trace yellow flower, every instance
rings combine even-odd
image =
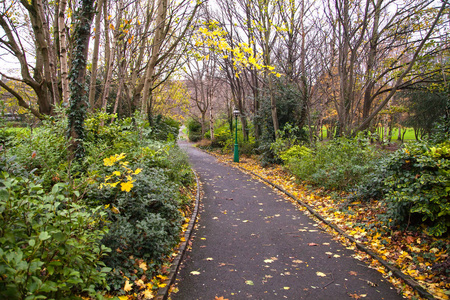
[[[114,183],[113,183],[108,184],[112,187],[116,187],[119,183],[121,181],[118,181]]]
[[[118,176],[121,176],[121,172],[119,171],[115,171],[111,174]]]
[[[121,191],[123,191],[130,192],[130,191],[133,186],[133,181],[129,181],[127,182],[122,182],[121,185]]]
[[[143,170],[139,168],[138,169],[137,168],[133,174],[136,175],[138,174]]]
[[[104,161],[104,166],[113,166],[116,161],[116,158],[114,156],[110,156],[112,157],[106,158],[102,161]]]
[[[119,155],[116,154],[115,156],[117,161],[122,159],[126,157],[126,154],[124,153],[122,153]]]

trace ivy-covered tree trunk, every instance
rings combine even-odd
[[[91,26],[94,14],[94,4],[95,0],[79,0],[79,7],[76,12],[75,19],[73,58],[72,65],[69,76],[70,98],[70,107],[68,117],[68,136],[71,140],[71,144],[69,150],[71,158],[81,159],[84,155],[84,149],[83,145],[84,133],[84,122],[88,106],[88,99],[86,81],[86,69]]]

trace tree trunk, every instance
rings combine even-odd
[[[68,74],[67,48],[66,30],[65,21],[65,12],[67,4],[67,0],[61,0],[59,4],[58,21],[59,31],[60,53],[61,82],[62,90],[62,102],[68,104],[70,96]]]
[[[118,7],[118,13],[116,21],[116,25],[114,29],[114,36],[112,45],[109,59],[108,60],[109,64],[108,64],[106,72],[106,76],[102,100],[101,103],[101,111],[106,113],[107,104],[112,80],[112,76],[117,50],[116,48],[120,35],[119,29],[123,11],[123,0],[119,0]]]
[[[143,90],[142,101],[141,99],[143,108],[147,107],[148,119],[151,120],[152,118],[152,104],[151,97],[149,97],[154,82],[154,78],[155,69],[160,52],[161,47],[164,40],[165,35],[164,31],[167,11],[168,0],[158,0],[158,4],[156,20],[156,25],[155,34],[151,48],[151,54],[149,63],[148,63],[145,75],[145,80]]]
[[[95,32],[92,61],[92,68],[90,81],[89,92],[89,102],[91,111],[94,109],[96,101],[95,97],[96,95],[96,90],[97,74],[99,55],[99,48],[101,32],[101,19],[103,7],[104,0],[99,0],[97,3],[97,14],[95,18]]]
[[[51,87],[50,91],[52,96],[51,104],[53,105],[60,104],[60,100],[61,100],[59,91],[58,87],[57,68],[57,60],[56,56],[55,49],[52,44],[52,41],[50,36],[49,25],[46,17],[44,11],[42,0],[37,0],[37,10],[39,14],[42,23],[42,27],[43,33],[45,40],[46,45],[47,43],[48,61],[48,75],[47,81],[50,83]]]
[[[213,103],[211,100],[209,109],[210,115],[210,139],[213,140],[214,138],[214,120],[213,107]]]
[[[73,61],[69,76],[70,84],[70,105],[68,119],[68,138],[70,138],[69,154],[71,159],[73,158],[80,159],[84,157],[84,148],[83,144],[84,134],[84,122],[88,106],[88,100],[85,80],[87,60],[89,45],[91,24],[94,16],[94,0],[81,0],[81,6],[76,13],[76,18],[77,22],[75,25],[74,36]]]

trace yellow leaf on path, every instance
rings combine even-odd
[[[289,290],[291,288],[289,287],[283,287],[284,290]]]
[[[321,272],[316,272],[316,275],[320,277],[326,277],[327,275]]]
[[[195,275],[200,275],[200,272],[196,271],[191,271],[190,274]]]

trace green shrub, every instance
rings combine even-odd
[[[111,159],[105,159],[105,165],[102,169],[105,178],[112,178],[105,181],[104,188],[91,191],[89,195],[92,203],[106,205],[109,212],[110,229],[103,239],[103,244],[113,250],[110,256],[105,257],[105,264],[115,270],[108,275],[108,282],[115,293],[121,294],[126,277],[132,280],[144,275],[148,278],[152,278],[157,268],[172,250],[179,240],[179,234],[183,219],[181,211],[188,203],[186,196],[181,195],[180,190],[181,185],[190,185],[193,181],[193,175],[188,164],[187,155],[174,144],[158,142],[151,142],[145,147],[141,147],[140,151],[132,152],[138,156],[124,154],[113,156],[121,161],[116,165]],[[136,273],[136,261],[142,261],[147,263],[146,270],[141,269]],[[125,191],[120,188],[123,181],[132,183],[130,190]]]
[[[188,137],[191,142],[196,142],[202,139],[203,137],[201,133],[201,123],[193,119],[189,119],[187,124],[188,132]]]
[[[110,271],[101,261],[108,249],[99,243],[106,231],[102,221],[104,214],[98,208],[88,209],[82,205],[74,203],[64,196],[64,186],[60,184],[54,186],[50,193],[46,194],[40,185],[36,185],[28,179],[10,176],[7,172],[2,172],[0,176],[0,257],[0,298],[7,299],[68,299],[83,295],[98,296],[95,290],[96,286],[106,286],[106,273]]]
[[[132,118],[118,119],[111,123],[111,119],[115,118],[116,115],[104,113],[97,113],[89,116],[85,121],[86,135],[85,141],[86,145],[86,148],[96,147],[100,145],[104,146],[104,149],[110,149],[110,153],[104,153],[104,155],[110,155],[113,153],[127,152],[132,147],[139,143],[139,139],[148,138],[147,136],[140,136],[134,133],[135,128]]]
[[[50,120],[45,120],[41,126],[30,131],[23,132],[14,139],[15,146],[7,149],[7,156],[10,158],[14,157],[14,161],[22,166],[28,173],[32,173],[42,184],[44,189],[47,191],[56,183],[62,181],[69,181],[65,175],[68,171],[67,150],[69,144],[65,137],[67,122],[65,119],[52,119]]]
[[[214,138],[211,142],[211,147],[216,148],[226,148],[231,149],[231,145],[235,144],[234,143],[234,139],[228,127],[226,125],[228,124],[225,124],[215,129],[214,134]]]
[[[292,150],[283,151],[281,155],[286,163],[286,167],[295,175],[298,180],[302,180],[327,189],[333,189],[345,191],[349,191],[364,180],[366,174],[370,173],[373,169],[376,152],[365,140],[340,138],[326,143],[319,144],[314,151],[304,147],[295,146]]]
[[[439,236],[445,234],[450,226],[450,142],[434,145],[430,145],[424,142],[407,144],[405,148],[398,151],[391,156],[387,162],[386,168],[387,172],[383,183],[387,187],[384,200],[386,207],[386,213],[385,220],[390,221],[391,224],[424,224],[428,225],[428,234]]]
[[[108,281],[114,290],[120,292],[125,280],[124,275],[132,279],[134,278],[134,267],[130,269],[130,256],[148,262],[152,262],[145,274],[150,279],[156,267],[179,241],[179,232],[181,227],[182,215],[180,211],[181,203],[178,188],[165,174],[164,169],[154,168],[146,168],[141,172],[133,177],[133,186],[130,192],[124,192],[117,188],[105,188],[98,192],[97,199],[101,200],[109,209],[110,213],[108,218],[110,222],[109,231],[103,238],[103,244],[114,251],[104,260],[106,265],[119,272],[109,274]]]
[[[18,137],[25,136],[29,136],[30,132],[29,128],[1,128],[0,131],[0,145],[5,148],[14,147],[17,145]]]
[[[178,137],[180,126],[179,122],[173,119],[166,117],[161,116],[163,115],[159,115],[154,118],[152,129],[151,138],[155,140],[162,141],[176,141]]]

